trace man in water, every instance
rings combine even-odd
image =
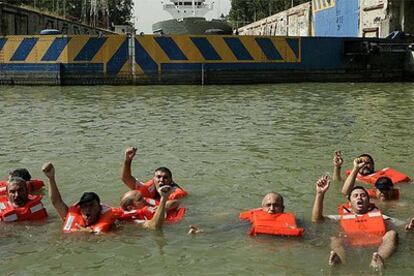
[[[121,207],[124,211],[129,211],[147,208],[155,213],[156,207],[158,206],[159,202],[153,199],[145,199],[139,191],[135,190],[131,190],[127,192],[121,197],[120,205]],[[167,211],[178,208],[179,202],[176,200],[169,200],[166,204],[166,209]]]
[[[19,177],[25,180],[26,181],[30,181],[32,177],[28,170],[25,168],[19,168],[14,170],[9,173],[9,179],[13,177]]]
[[[262,201],[262,210],[267,213],[271,214],[282,213],[284,212],[284,202],[283,197],[279,194],[275,192],[268,192],[264,197]]]
[[[172,178],[172,173],[168,168],[164,167],[157,168],[154,172],[154,174],[151,180],[145,183],[139,181],[134,177],[132,175],[131,168],[131,164],[137,152],[137,148],[130,147],[125,150],[125,156],[121,176],[121,180],[132,190],[139,190],[143,196],[148,198],[159,199],[160,196],[157,190],[161,187],[165,185],[171,186],[173,190],[168,200],[173,200],[187,195],[187,193],[174,182]]]
[[[338,215],[334,216],[328,216],[328,218],[342,221],[345,217],[350,215],[356,218],[371,212],[372,205],[370,205],[368,192],[362,187],[357,186],[352,188],[348,195],[348,200],[351,206],[351,212],[343,216]],[[396,249],[397,239],[397,233],[393,230],[389,230],[382,236],[382,240],[376,252],[373,253],[370,266],[381,270],[384,265],[385,259],[389,258]],[[322,213],[323,211],[323,205],[324,197],[330,185],[330,181],[327,176],[322,176],[316,183],[316,195],[312,212],[312,222],[322,222],[325,218]],[[333,265],[345,262],[345,256],[344,239],[341,237],[331,237],[331,251],[328,264]],[[390,218],[383,215],[384,220],[389,220]],[[365,233],[361,232],[361,239]],[[363,162],[363,161],[356,163],[359,164]]]
[[[41,201],[41,196],[33,196],[29,195],[26,183],[26,180],[20,177],[11,176],[7,182],[6,191],[6,196],[0,197],[0,220],[10,222],[15,221],[30,220],[41,219],[47,217],[47,213]]]
[[[368,154],[363,154],[357,157],[359,165],[357,170],[356,173],[365,176],[371,174],[375,172],[374,165],[374,159]],[[339,151],[335,151],[333,162],[334,165],[333,178],[334,181],[342,181],[341,172],[341,168],[344,162],[341,151],[337,150]]]
[[[97,233],[92,226],[98,222],[103,214],[103,205],[100,204],[99,196],[93,192],[85,192],[79,200],[80,201],[73,206],[80,206],[80,214],[84,221],[85,226],[77,225],[77,231],[81,231],[93,233]],[[67,216],[69,212],[69,206],[63,201],[57,186],[55,178],[55,170],[52,163],[45,163],[41,169],[49,180],[49,199],[63,221],[67,220]],[[161,198],[159,207],[151,220],[146,221],[141,225],[145,228],[152,229],[158,229],[162,227],[164,221],[165,211],[165,204],[170,193],[171,189],[168,185],[164,188],[159,190]]]
[[[348,195],[355,185],[355,183],[358,173],[362,171],[369,174],[370,168],[373,168],[373,165],[369,160],[367,165],[366,161],[371,158],[359,157],[353,161],[353,168],[350,174],[345,181],[342,190],[342,194]],[[393,192],[394,186],[391,179],[387,177],[381,177],[376,180],[375,187],[372,191],[375,193],[375,197],[383,201],[393,200]]]

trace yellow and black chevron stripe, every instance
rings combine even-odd
[[[165,68],[187,68],[196,70],[198,64],[207,64],[228,67],[244,64],[301,63],[301,39],[297,37],[234,36],[206,35],[193,36],[187,35],[167,36],[145,35],[135,37],[131,44],[135,46],[135,71],[137,75],[161,72]],[[132,52],[129,48],[129,37],[118,35],[99,37],[79,35],[81,36],[14,36],[0,37],[0,63],[16,70],[42,70],[46,65],[61,64],[65,70],[77,72],[94,72],[114,74],[132,74]]]

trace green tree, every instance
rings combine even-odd
[[[133,0],[110,0],[109,2],[110,22],[111,22],[116,25],[130,25],[134,10],[133,7],[134,5]]]
[[[82,15],[82,11],[86,10],[87,17],[89,17],[90,4],[90,0],[86,1],[86,6],[83,8],[84,0],[65,0],[67,1],[59,0],[8,0],[7,3],[15,5],[24,5],[34,7],[37,9],[51,13],[54,13],[60,15],[64,15],[70,19],[76,21],[81,21]],[[118,24],[123,25],[130,24],[134,12],[133,7],[134,5],[133,0],[108,0],[109,12],[109,19],[112,24]]]

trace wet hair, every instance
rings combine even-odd
[[[381,190],[382,189],[391,189],[393,188],[393,184],[392,179],[391,179],[388,177],[379,177],[375,183],[375,186],[376,188]]]
[[[80,205],[79,206],[85,203],[90,203],[88,202],[96,201],[100,206],[100,199],[98,195],[94,192],[84,192],[81,197],[79,201],[75,204],[78,205]]]
[[[31,180],[31,176],[29,172],[26,168],[19,168],[14,170],[10,172],[9,173],[10,177],[18,177],[24,179],[25,181],[29,181]]]
[[[140,194],[142,198],[142,194],[138,191],[128,191],[130,192],[126,192],[121,198],[120,205],[123,210],[127,210],[129,205],[130,207],[133,204],[134,200],[136,194]]]
[[[26,180],[20,177],[18,177],[14,176],[16,177],[11,177],[8,181],[8,185],[15,184],[19,185],[20,186],[24,186],[27,190],[26,181]]]
[[[166,173],[170,176],[171,179],[172,177],[172,172],[166,167],[161,167],[157,168],[154,172],[154,173],[158,171],[160,171]]]
[[[372,170],[375,171],[374,166],[375,165],[373,157],[371,155],[364,153],[365,154],[361,154],[361,155],[357,157],[360,158],[365,157],[369,159],[372,164]]]
[[[349,201],[351,196],[351,195],[353,191],[359,189],[364,191],[364,192],[367,196],[369,199],[369,194],[367,190],[364,187],[360,186],[354,186],[350,191],[348,194],[347,198],[348,198]]]

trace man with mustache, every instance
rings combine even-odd
[[[283,197],[279,194],[275,192],[268,192],[264,197],[262,201],[262,210],[267,213],[272,214],[279,213],[283,213],[284,211],[284,202]]]
[[[374,165],[374,160],[371,155],[367,154],[363,154],[359,156],[354,160],[354,167],[355,169],[355,160],[357,160],[358,158],[358,164],[359,162],[360,166],[358,166],[358,170],[356,171],[356,175],[359,174],[363,176],[365,176],[371,174],[375,172]],[[342,155],[342,152],[339,150],[335,152],[333,160],[334,167],[333,174],[333,180],[336,181],[342,181],[341,172],[341,168],[344,162]]]
[[[101,204],[99,196],[93,192],[85,192],[77,203],[69,207],[63,200],[58,189],[55,178],[55,170],[52,163],[45,163],[41,169],[49,180],[49,197],[53,206],[54,206],[59,215],[64,222],[63,228],[63,232],[68,233],[82,231],[97,234],[109,231],[121,214],[117,210],[105,205]],[[141,224],[144,228],[153,229],[158,229],[162,227],[164,221],[165,211],[165,205],[171,190],[170,186],[166,186],[159,189],[158,192],[161,197],[159,206],[152,219],[151,220],[147,220]]]
[[[348,198],[351,208],[348,213],[342,215],[328,216],[328,218],[339,220],[346,237],[331,237],[331,251],[329,261],[330,266],[346,262],[344,243],[352,247],[369,246],[379,246],[376,252],[373,253],[370,266],[377,269],[381,270],[384,265],[384,261],[395,251],[397,242],[397,233],[393,230],[386,231],[384,220],[389,220],[390,218],[380,213],[378,209],[374,208],[369,202],[369,196],[367,191],[362,186],[355,186],[348,192]],[[325,194],[331,184],[328,176],[322,176],[316,183],[316,194],[312,212],[312,222],[322,222],[325,218],[323,215],[323,203]],[[360,164],[364,161],[359,160],[356,164]]]
[[[42,196],[29,195],[25,179],[18,177],[11,176],[7,182],[6,191],[6,196],[0,197],[0,220],[7,222],[21,221],[28,220],[34,220],[41,219],[47,217],[47,213],[41,201]]]
[[[172,174],[168,168],[164,167],[160,167],[155,170],[152,179],[144,183],[136,179],[132,174],[131,165],[138,148],[130,147],[125,150],[124,157],[124,161],[121,174],[121,180],[132,190],[136,190],[140,191],[143,196],[147,198],[159,199],[160,197],[159,193],[157,192],[160,187],[167,185],[172,187],[172,191],[169,197],[168,205],[173,205],[173,204],[178,206],[179,202],[169,202],[175,200],[176,200],[187,195],[187,192],[183,190],[180,186],[173,181]]]
[[[374,170],[373,159],[368,155],[363,155],[353,160],[353,168],[350,174],[345,181],[342,190],[342,194],[348,195],[355,185],[358,174],[365,175],[371,174]],[[395,189],[391,179],[387,177],[381,177],[374,183],[375,188],[368,192],[372,192],[372,197],[385,201],[392,200],[398,198],[394,190],[398,193],[398,189]]]

